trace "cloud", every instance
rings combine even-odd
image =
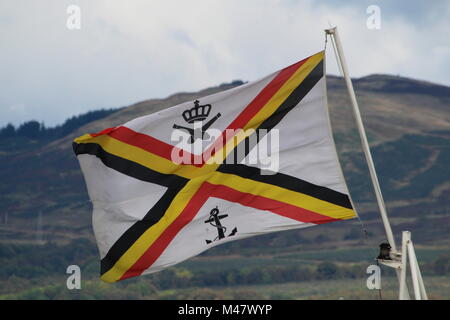
[[[449,85],[449,67],[450,49],[446,36],[450,28],[450,3],[440,1],[431,9],[421,6],[419,1],[410,1],[407,7],[384,1],[349,1],[345,6],[337,5],[337,1],[237,0],[222,1],[202,0],[179,1],[135,0],[131,2],[99,0],[57,1],[44,0],[37,2],[19,0],[0,3],[0,37],[3,49],[0,53],[0,84],[2,91],[0,98],[0,126],[8,122],[19,123],[33,118],[51,125],[60,123],[68,116],[103,107],[119,107],[149,98],[164,97],[174,92],[196,90],[236,79],[254,80],[323,49],[324,45],[324,29],[331,23],[338,25],[352,76],[358,77],[373,73],[389,73],[424,79]],[[366,9],[369,4],[377,4],[381,7],[382,30],[367,30],[366,25]],[[66,8],[73,3],[81,7],[81,30],[67,30],[66,25]],[[328,72],[338,74],[332,51],[328,50]],[[13,109],[14,104],[24,106],[19,110]]]

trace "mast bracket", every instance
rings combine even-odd
[[[392,268],[396,269],[401,270],[402,266],[402,262],[397,260],[389,260],[377,259],[377,260],[379,263]]]
[[[325,29],[325,33],[328,35],[331,35],[335,33],[336,29],[336,27],[331,27],[333,28]]]

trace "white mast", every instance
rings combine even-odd
[[[341,44],[338,32],[336,27],[326,30],[327,34],[330,34],[335,41],[338,57],[350,98],[357,125],[361,140],[362,146],[368,166],[378,205],[386,233],[388,241],[394,251],[397,251],[393,234],[387,214],[386,208],[377,176],[374,164],[365,131],[355,94],[351,80],[348,74],[348,70]]]
[[[337,52],[338,64],[342,72],[350,98],[358,130],[360,135],[362,146],[369,170],[383,224],[385,229],[386,235],[393,252],[393,261],[385,260],[380,262],[396,269],[399,280],[400,290],[399,299],[409,299],[409,295],[406,283],[406,258],[407,252],[409,252],[411,272],[415,291],[415,296],[417,300],[423,299],[427,299],[425,289],[410,237],[410,233],[406,230],[403,235],[403,242],[402,253],[398,252],[396,246],[391,226],[389,221],[385,204],[377,176],[368,141],[353,87],[344,55],[337,27],[333,27],[325,30],[326,34],[331,36]]]

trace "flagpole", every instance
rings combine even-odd
[[[385,204],[377,176],[368,141],[365,131],[359,108],[352,83],[348,73],[348,69],[344,55],[337,27],[326,29],[325,32],[333,37],[336,46],[338,58],[350,98],[354,113],[358,130],[361,138],[362,146],[369,170],[372,183],[374,188],[377,201],[388,241],[393,251],[397,254],[397,250],[391,226],[389,221]]]
[[[389,221],[385,204],[381,191],[370,149],[359,108],[345,59],[337,27],[324,30],[326,34],[331,36],[334,43],[339,64],[345,80],[353,109],[362,144],[363,149],[369,170],[377,201],[388,241],[393,252],[393,260],[388,260],[378,259],[378,261],[385,265],[395,269],[399,282],[399,299],[410,299],[406,281],[406,258],[407,252],[409,252],[411,271],[415,292],[415,298],[418,300],[423,299],[427,300],[428,298],[420,271],[418,263],[411,240],[409,231],[404,231],[402,241],[402,253],[398,252],[396,246],[391,226]]]

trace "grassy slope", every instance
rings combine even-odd
[[[81,263],[82,273],[82,291],[68,291],[65,286],[66,279],[62,272],[52,272],[44,276],[32,277],[28,280],[23,277],[13,276],[1,282],[0,299],[126,299],[199,299],[203,298],[254,299],[343,299],[379,299],[378,292],[367,289],[365,271],[368,265],[373,263],[372,249],[365,247],[347,248],[337,250],[324,250],[298,251],[292,248],[281,254],[261,254],[261,250],[254,254],[232,255],[194,258],[176,267],[159,273],[128,280],[115,284],[102,283],[96,275],[98,261],[87,256],[86,263]],[[450,299],[448,276],[432,273],[433,267],[422,264],[425,282],[431,299]],[[341,273],[326,278],[318,277],[317,273],[308,273],[295,281],[289,281],[290,278],[283,278],[283,272],[298,272],[298,270],[314,270],[324,261],[333,261],[339,266]],[[382,274],[382,299],[395,299],[397,293],[396,280],[391,271],[383,267]],[[447,248],[422,247],[417,250],[420,261],[431,261],[444,253],[450,257],[450,252]],[[227,274],[226,283],[213,281],[200,286],[184,281],[194,278],[216,280]],[[79,253],[78,261],[83,261],[83,254]],[[235,269],[238,273],[229,273]],[[272,278],[265,278],[269,274]]]

